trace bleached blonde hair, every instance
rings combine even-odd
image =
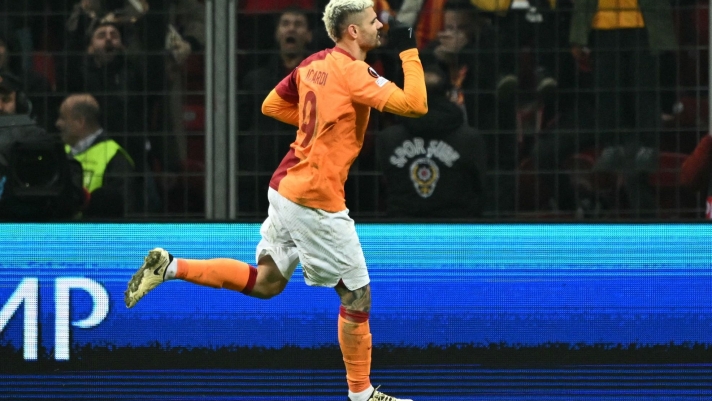
[[[322,18],[325,24],[326,30],[330,38],[335,42],[341,39],[342,32],[345,27],[344,25],[352,14],[359,13],[370,7],[374,7],[373,0],[331,0],[326,7]]]

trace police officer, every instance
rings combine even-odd
[[[486,205],[484,177],[486,168],[485,147],[482,137],[466,123],[463,111],[448,98],[444,71],[434,65],[425,65],[424,72],[428,101],[428,113],[419,119],[404,119],[402,123],[388,127],[378,135],[379,163],[386,181],[387,215],[395,218],[456,219],[480,217]]]
[[[66,98],[60,106],[58,119],[56,123],[66,147],[67,152],[82,164],[83,172],[83,184],[91,196],[88,204],[83,213],[83,217],[104,218],[121,217],[133,210],[135,199],[134,162],[125,150],[105,133],[100,124],[100,109],[97,101],[91,94],[74,94]]]

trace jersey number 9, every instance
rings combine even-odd
[[[316,96],[313,91],[309,91],[306,95],[303,103],[302,112],[302,123],[300,130],[306,134],[306,135],[300,146],[303,148],[307,146],[312,139],[316,126]]]

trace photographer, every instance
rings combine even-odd
[[[0,87],[0,221],[44,221],[69,219],[75,216],[82,208],[85,198],[85,192],[82,186],[82,172],[81,165],[66,155],[62,142],[58,137],[49,134],[25,114],[20,114],[23,110],[23,103],[18,101],[19,88],[8,88],[9,78],[2,72]]]
[[[82,170],[80,164],[67,156],[62,143],[58,136],[49,134],[31,118],[32,104],[25,94],[22,81],[7,69],[0,69],[0,221],[41,221],[69,219],[78,214],[82,207],[86,196],[82,184]]]

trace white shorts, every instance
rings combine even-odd
[[[332,213],[299,205],[287,199],[270,187],[268,191],[269,206],[267,219],[263,223],[260,230],[262,238],[256,249],[256,263],[266,255],[270,255],[285,278],[290,279],[297,265],[301,261],[305,281],[307,285],[314,286],[335,287],[341,280],[350,291],[366,286],[370,281],[362,248],[356,232],[354,222],[348,215],[348,210]]]

